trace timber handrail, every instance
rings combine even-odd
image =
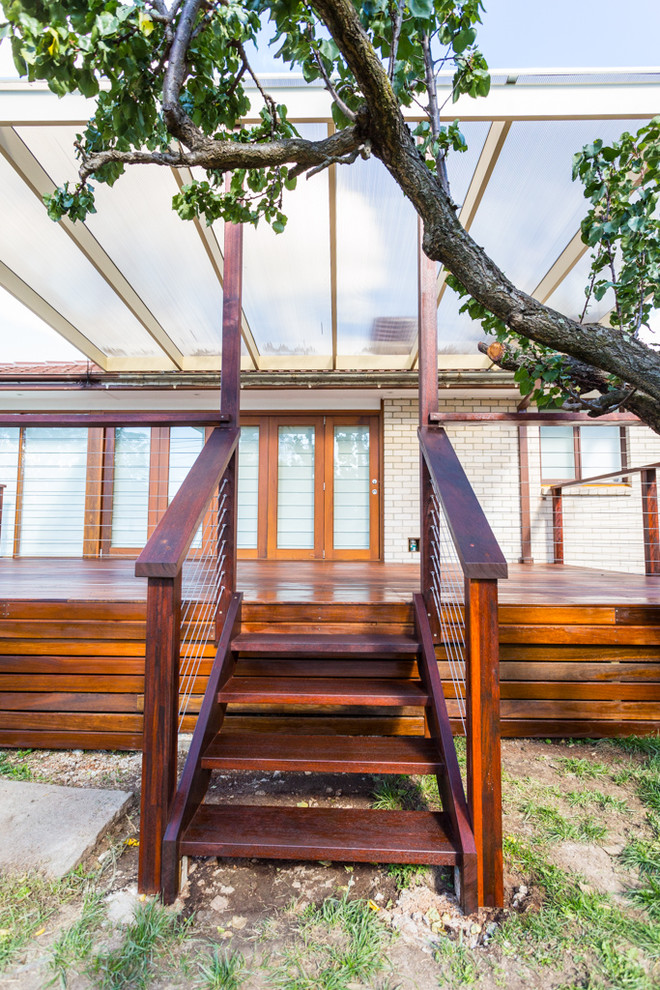
[[[420,427],[419,432],[420,447],[435,492],[444,509],[456,551],[466,578],[498,579],[507,577],[507,563],[463,468],[444,429]]]
[[[173,410],[159,411],[152,410],[134,411],[97,410],[93,411],[16,412],[0,413],[0,426],[7,427],[37,426],[58,427],[102,428],[136,426],[156,427],[197,426],[217,426],[218,422],[227,421],[228,417],[214,412]]]
[[[209,438],[136,562],[135,567],[136,576],[171,578],[178,574],[207,508],[208,503],[219,483],[237,446],[240,433],[239,428],[217,427]]]
[[[660,462],[654,462],[642,466],[633,468],[623,467],[608,473],[595,476],[556,483],[547,486],[553,494],[560,493],[563,489],[571,487],[585,486],[596,482],[605,481],[614,478],[626,477],[631,475],[653,470],[660,468]]]

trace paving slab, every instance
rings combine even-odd
[[[90,788],[79,788],[29,782],[0,779],[0,872],[23,872],[29,869],[40,870],[50,876],[58,878],[75,868],[98,841],[113,821],[127,806],[132,796],[131,792]]]

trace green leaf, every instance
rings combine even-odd
[[[462,28],[454,37],[452,41],[452,46],[455,53],[458,54],[462,53],[466,48],[473,44],[476,39],[476,30],[472,28]]]
[[[414,17],[427,19],[431,17],[433,10],[433,0],[409,0],[409,7],[411,15]]]

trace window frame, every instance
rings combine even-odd
[[[543,472],[543,452],[542,447],[543,429],[554,428],[550,424],[539,427],[539,463],[542,486],[551,486],[571,482],[578,482],[583,481],[583,474],[581,440],[580,428],[583,424],[577,424],[566,424],[571,426],[573,433],[573,449],[575,472],[575,478],[557,477],[546,477]],[[618,480],[614,478],[606,481],[591,483],[587,480],[583,484],[590,487],[630,485],[629,478],[624,477],[625,469],[629,467],[628,460],[628,438],[626,426],[618,425],[622,477]],[[608,424],[588,425],[588,429],[597,429]]]

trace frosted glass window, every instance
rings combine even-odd
[[[168,505],[177,492],[205,444],[205,431],[203,427],[171,427],[170,435],[168,490]],[[192,548],[199,549],[202,544],[202,527],[201,525],[191,544]]]
[[[202,449],[205,442],[205,431],[203,427],[171,427],[170,433],[169,469],[168,484],[168,504],[172,500]]]
[[[278,489],[277,548],[296,549],[314,549],[314,516],[315,430],[314,426],[304,427],[280,426],[278,432]]]
[[[334,549],[369,549],[370,512],[369,503],[370,477],[369,442],[369,426],[340,427],[335,425],[334,432],[333,469],[334,479]]]
[[[146,544],[148,533],[148,516],[151,430],[149,427],[122,427],[115,430],[114,478],[111,545],[115,547],[140,548]]]
[[[237,548],[242,549],[256,549],[258,545],[258,504],[259,482],[259,426],[244,426],[241,430],[239,445],[238,474]]]
[[[0,427],[0,483],[5,485],[3,496],[3,504],[0,534],[0,556],[11,556],[13,552],[14,530],[19,447],[19,428]]]
[[[571,480],[576,478],[574,449],[573,430],[572,426],[562,427],[549,426],[540,428],[541,466],[543,479],[552,480]]]
[[[595,427],[588,426],[579,428],[580,434],[581,477],[587,479],[591,477],[612,472],[622,467],[621,452],[621,435],[619,426],[601,426]]]
[[[81,556],[83,551],[86,479],[87,463],[87,430],[78,428],[26,428],[24,434],[23,484],[21,506],[20,554],[24,556]]]

